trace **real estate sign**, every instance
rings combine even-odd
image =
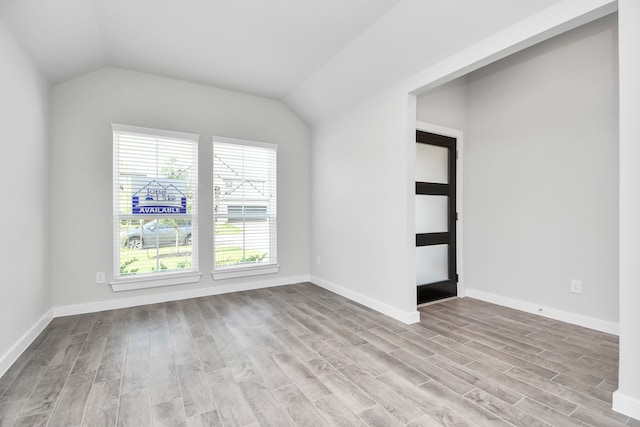
[[[187,214],[187,181],[174,179],[152,179],[140,177],[132,177],[131,181],[132,191],[132,214],[139,214],[150,215],[159,214]]]

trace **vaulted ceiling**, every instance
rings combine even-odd
[[[346,106],[444,59],[467,47],[562,0],[206,0],[0,0],[0,18],[53,85],[105,66],[115,66],[283,100],[309,122],[318,122],[338,107]]]

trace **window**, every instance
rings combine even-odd
[[[197,147],[198,135],[113,124],[114,216],[114,291],[193,282],[199,280],[197,260]]]
[[[277,272],[276,228],[277,224],[276,204],[276,177],[277,145],[229,138],[213,137],[214,230],[214,279],[220,279]]]

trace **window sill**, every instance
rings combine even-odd
[[[279,264],[270,264],[263,266],[257,266],[234,268],[223,269],[217,270],[212,271],[212,275],[214,280],[219,280],[242,277],[270,274],[278,273],[279,269]]]
[[[111,281],[110,286],[114,292],[142,289],[166,286],[178,285],[198,282],[202,274],[196,271],[191,272],[171,274],[162,274],[146,276],[133,277]]]

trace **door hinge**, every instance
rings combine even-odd
[[[459,219],[458,212],[456,212],[455,215],[455,220],[457,221]]]
[[[455,275],[455,281],[456,283],[459,282],[459,276],[457,272]]]
[[[456,159],[459,159],[459,152],[460,151],[456,150]]]

